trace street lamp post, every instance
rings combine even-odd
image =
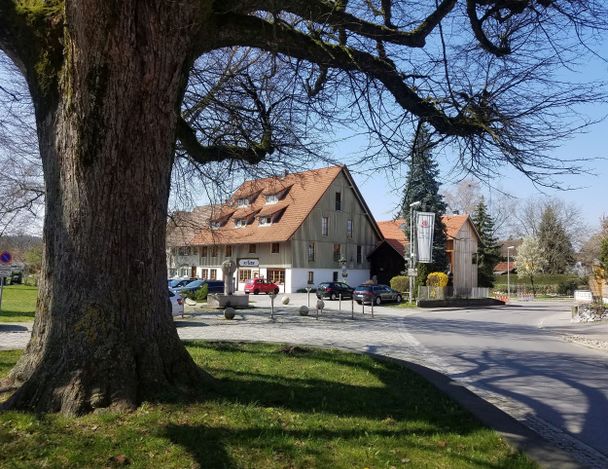
[[[515,246],[508,246],[507,249],[507,299],[510,300],[510,250],[515,248],[513,247]]]
[[[414,277],[411,275],[412,271],[411,269],[415,269],[414,241],[413,228],[413,208],[421,205],[421,201],[415,201],[409,205],[410,209],[410,218],[409,241],[409,259],[410,259],[408,271],[409,281],[409,303],[413,303],[413,289]]]

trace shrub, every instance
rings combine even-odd
[[[577,288],[578,284],[578,282],[574,280],[570,280],[566,281],[563,281],[558,284],[557,292],[559,295],[568,296],[573,296],[574,292]]]
[[[395,290],[400,292],[404,292],[409,290],[409,278],[405,276],[396,276],[390,279],[390,287]]]
[[[427,276],[427,280],[426,282],[427,286],[438,287],[446,287],[448,283],[448,275],[442,272],[432,272]]]
[[[198,302],[206,301],[208,293],[208,285],[204,283],[201,287],[196,290],[192,291],[187,291],[180,293],[184,298],[188,298]]]

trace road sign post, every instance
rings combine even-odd
[[[2,308],[2,301],[4,282],[4,277],[12,275],[12,269],[8,266],[12,261],[12,256],[9,251],[4,251],[0,253],[0,313]]]

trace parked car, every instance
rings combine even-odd
[[[384,302],[395,302],[400,303],[402,300],[402,294],[386,285],[372,285],[364,284],[358,286],[354,291],[353,297],[358,304],[367,303],[371,304],[372,302],[376,305],[379,305]]]
[[[334,300],[339,299],[341,294],[343,299],[352,298],[353,293],[354,289],[347,284],[342,282],[321,282],[317,287],[316,297],[320,299],[323,298],[329,298],[330,300]]]
[[[169,290],[169,299],[171,306],[172,316],[184,316],[184,302],[182,297],[176,292]]]
[[[198,279],[200,280],[195,280],[189,283],[185,286],[174,289],[180,292],[193,291],[197,290],[206,284],[208,287],[208,293],[224,293],[224,282],[216,280],[202,280]]]
[[[198,279],[194,277],[189,277],[191,278],[179,279],[169,279],[168,284],[169,288],[176,289],[186,286],[189,283]]]
[[[260,293],[264,293],[268,294],[272,293],[279,294],[279,287],[274,283],[269,281],[262,278],[255,278],[247,280],[244,289],[245,293],[248,294],[252,293],[256,295]]]

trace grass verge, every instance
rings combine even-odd
[[[212,391],[201,390],[200,398],[191,402],[146,402],[131,414],[101,412],[79,418],[11,412],[0,413],[0,467],[101,467],[127,463],[134,468],[230,467],[299,468],[390,468],[395,467],[472,468],[528,468],[537,466],[505,443],[497,433],[484,427],[467,412],[412,372],[392,363],[379,362],[370,357],[342,352],[270,345],[191,342],[187,346],[195,361],[218,378],[217,388]],[[0,352],[0,375],[5,374],[18,353]]]
[[[4,287],[1,307],[0,312],[0,322],[22,322],[33,321],[36,306],[38,287],[22,285],[10,285]]]

